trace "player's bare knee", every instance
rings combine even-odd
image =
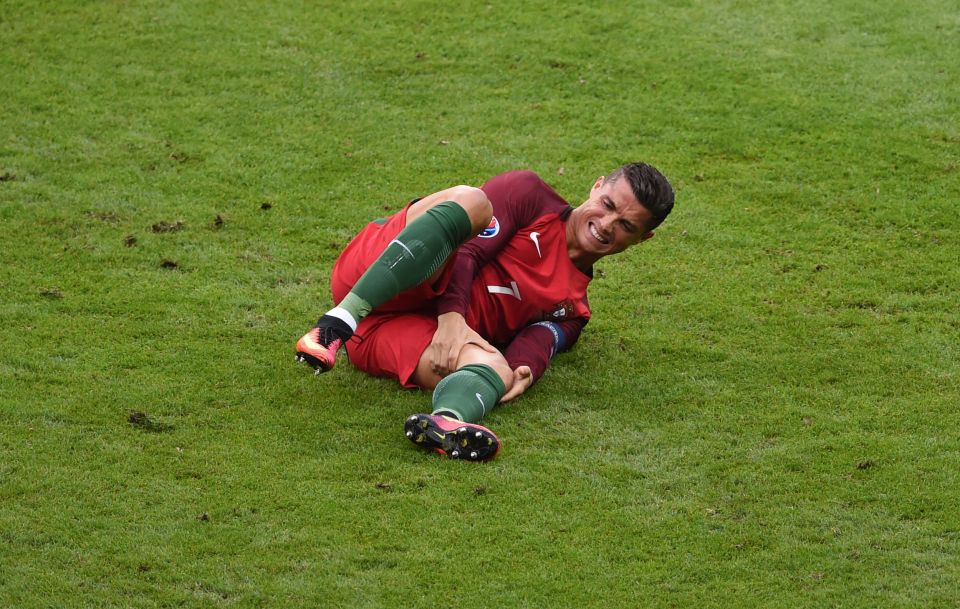
[[[515,379],[514,373],[503,355],[498,351],[494,353],[485,350],[474,344],[466,344],[461,352],[457,362],[457,368],[470,364],[480,364],[487,365],[495,371],[504,383],[507,392],[512,387]]]
[[[458,203],[467,213],[470,219],[474,232],[478,233],[488,226],[493,216],[493,212],[492,205],[484,192],[479,188],[464,185],[460,185],[450,189],[450,199]]]

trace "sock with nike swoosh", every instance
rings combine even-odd
[[[470,364],[460,368],[440,381],[433,393],[433,415],[448,415],[465,422],[477,423],[493,408],[507,391],[503,381],[493,368],[484,364]]]
[[[355,329],[358,322],[374,308],[386,302],[404,290],[414,287],[430,277],[447,259],[454,250],[473,235],[470,218],[462,206],[452,201],[445,201],[436,205],[412,221],[402,230],[358,280],[346,297],[327,314],[341,319]]]

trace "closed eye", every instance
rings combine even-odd
[[[636,232],[636,227],[628,220],[622,219],[618,221],[621,227],[628,233],[633,234]],[[607,211],[616,211],[616,204],[608,197],[603,197],[602,203]]]

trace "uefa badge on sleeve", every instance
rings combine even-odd
[[[489,224],[484,230],[479,233],[478,237],[485,238],[490,238],[494,237],[499,234],[500,230],[500,226],[498,220],[494,215],[491,220]]]

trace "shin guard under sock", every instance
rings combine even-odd
[[[472,225],[466,210],[453,201],[445,201],[434,206],[408,224],[387,247],[374,263],[367,269],[338,307],[348,312],[357,322],[366,316],[372,309],[389,300],[401,292],[420,284],[437,271],[455,249],[472,236]]]
[[[506,392],[506,388],[502,379],[491,367],[483,364],[470,364],[462,367],[442,380],[436,387],[433,394],[433,414],[448,414],[464,422],[477,423],[493,408]]]

